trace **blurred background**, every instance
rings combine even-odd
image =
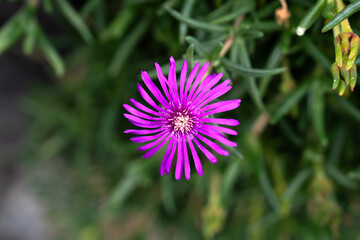
[[[57,0],[0,0],[0,240],[110,239],[360,239],[359,148],[360,136],[360,101],[358,87],[352,93],[347,89],[341,98],[332,88],[333,80],[330,68],[335,61],[333,32],[320,33],[327,19],[338,13],[329,7],[335,1],[327,0],[255,0],[167,0],[85,0],[79,1]],[[198,176],[192,163],[192,179],[175,181],[174,170],[160,178],[159,169],[165,150],[163,149],[149,159],[143,159],[136,149],[141,145],[132,143],[124,131],[132,126],[123,116],[124,111],[122,104],[129,103],[130,97],[142,101],[135,84],[141,82],[140,71],[146,69],[153,80],[157,79],[153,63],[158,62],[167,74],[170,55],[175,58],[179,71],[184,58],[191,62],[210,62],[212,72],[224,72],[223,80],[230,78],[233,89],[222,100],[242,98],[241,107],[218,117],[239,119],[240,123],[236,128],[239,134],[228,138],[238,143],[238,147],[230,150],[230,157],[218,156],[218,163],[214,166],[200,153],[204,169],[204,176]],[[360,32],[355,23],[359,21],[357,1],[344,1],[345,5],[355,4],[349,21],[355,34]],[[299,23],[306,31],[303,37],[295,34]]]

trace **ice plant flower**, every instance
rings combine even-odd
[[[123,115],[134,125],[143,129],[129,129],[124,132],[141,136],[132,137],[131,140],[136,143],[150,142],[138,148],[139,151],[147,151],[142,158],[149,158],[158,151],[161,147],[167,143],[167,148],[160,167],[160,175],[169,174],[172,163],[176,152],[177,152],[177,158],[175,172],[175,179],[180,180],[184,170],[186,179],[190,179],[190,166],[188,152],[189,147],[194,163],[196,170],[200,176],[203,174],[202,165],[196,149],[198,147],[212,163],[217,163],[217,159],[207,148],[214,150],[218,154],[226,156],[230,154],[210,138],[231,147],[236,147],[237,144],[227,139],[223,134],[237,135],[237,132],[232,129],[217,125],[237,126],[240,123],[234,119],[211,118],[212,114],[228,111],[237,108],[240,104],[240,99],[210,103],[227,92],[231,89],[229,78],[218,85],[223,73],[210,75],[204,78],[210,63],[206,63],[199,69],[201,64],[197,62],[187,78],[187,70],[188,66],[185,59],[181,70],[179,87],[177,82],[175,61],[171,56],[168,78],[164,76],[158,63],[155,63],[157,73],[159,81],[159,87],[153,82],[146,71],[141,72],[142,78],[147,88],[151,93],[153,97],[149,95],[145,89],[138,83],[137,86],[141,96],[148,103],[150,108],[133,99],[129,101],[135,106],[133,107],[127,104],[122,105],[129,112]]]

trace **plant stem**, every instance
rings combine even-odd
[[[343,20],[340,24],[341,32],[353,32],[350,26],[348,19]],[[336,13],[339,13],[345,6],[342,0],[335,0],[335,3]]]

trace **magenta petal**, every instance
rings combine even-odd
[[[210,91],[209,94],[205,100],[196,107],[201,108],[206,104],[210,102],[223,95],[227,92],[232,88],[231,86],[227,86],[223,88],[213,92]]]
[[[188,61],[184,60],[183,65],[180,76],[180,102],[183,102],[184,94],[184,90],[185,82],[187,71],[187,62]]]
[[[203,171],[201,162],[196,151],[191,139],[189,138],[188,137],[188,142],[190,149],[192,153],[193,158],[195,166],[196,169],[200,177],[201,176],[203,175]]]
[[[237,135],[237,132],[235,130],[227,128],[214,125],[212,125],[200,124],[201,128],[210,129],[220,132],[226,133],[232,135]]]
[[[196,91],[193,95],[189,101],[193,101],[197,98],[196,97],[202,94],[202,91],[206,90],[205,89],[210,83],[218,74],[214,73],[215,74],[212,74],[206,77],[204,80],[199,86]],[[207,91],[203,92],[203,94],[207,93],[205,92]],[[209,89],[211,88],[210,86]]]
[[[159,102],[159,103],[163,105],[163,106],[168,108],[169,106],[168,102],[165,99],[160,91],[153,82],[150,77],[146,71],[142,71],[141,74],[143,80],[145,84],[150,91],[155,97]]]
[[[136,143],[139,143],[151,141],[156,139],[163,135],[165,131],[152,136],[142,136],[134,137],[130,138],[130,140]]]
[[[143,130],[133,129],[129,129],[123,132],[126,133],[138,135],[143,135],[155,133],[159,132],[163,130],[162,128],[157,128],[159,129],[147,130]]]
[[[196,137],[202,141],[215,151],[217,153],[221,155],[228,156],[229,156],[229,153],[225,150],[219,146],[219,145],[204,137],[199,134],[197,134]]]
[[[175,172],[175,176],[176,180],[180,180],[182,175],[183,169],[183,146],[182,141],[178,141],[178,149],[177,154],[178,152],[176,167]]]
[[[177,145],[177,141],[175,138],[174,140],[171,152],[166,162],[165,167],[165,173],[168,174],[169,174],[172,163],[175,153]]]
[[[220,109],[224,108],[229,109],[224,111],[228,111],[236,108],[240,105],[241,101],[240,99],[237,99],[235,100],[222,101],[210,104],[202,108],[202,109],[198,112],[203,113],[210,110]]]
[[[158,124],[160,123],[161,125],[161,122],[157,121],[148,121],[143,119],[130,114],[124,113],[124,116],[130,120],[136,122],[146,124]]]
[[[200,70],[194,82],[194,83],[191,88],[190,92],[188,96],[189,101],[191,101],[192,97],[193,94],[196,89],[203,78],[208,68],[209,64],[210,63],[205,63]]]
[[[218,113],[223,112],[229,111],[234,109],[238,107],[240,104],[240,102],[236,103],[234,103],[230,105],[230,104],[225,106],[225,105],[209,111],[207,112],[205,112],[199,115],[198,117],[203,117]]]
[[[152,149],[147,152],[143,155],[143,158],[148,158],[155,154],[168,140],[171,137],[167,136],[169,137],[165,138],[162,142]]]
[[[165,172],[165,167],[167,160],[169,156],[169,154],[173,146],[174,138],[171,138],[170,140],[164,156],[160,167],[160,175],[162,176]]]
[[[198,120],[200,121],[200,122],[220,124],[222,125],[235,126],[239,125],[239,121],[234,119],[230,119],[214,118],[202,118]]]
[[[178,103],[179,101],[179,96],[177,88],[176,71],[176,65],[174,60],[171,56],[170,60],[170,64],[168,78],[168,82],[170,94],[175,102]]]
[[[219,132],[211,131],[207,131],[203,129],[198,129],[198,132],[203,133],[203,134],[212,138],[228,146],[232,147],[236,147],[237,145],[237,143],[233,142],[222,136],[217,133]]]
[[[123,106],[128,112],[132,113],[132,114],[145,119],[152,120],[161,120],[161,118],[158,118],[152,117],[146,114],[141,112],[130,106],[126,104],[123,104]]]
[[[160,112],[164,112],[165,110],[156,105],[156,104],[148,94],[142,87],[139,83],[137,84],[138,90],[140,94],[147,103],[149,103],[152,107]]]
[[[189,90],[193,80],[194,80],[196,74],[199,68],[200,64],[201,63],[197,62],[191,72],[189,76],[186,84],[184,96],[184,100],[186,100],[188,97],[188,90]]]
[[[168,136],[169,134],[168,132],[164,132],[166,133],[162,133],[164,134],[156,140],[140,147],[136,150],[140,151],[144,151],[149,149],[153,147],[158,144],[161,140]]]
[[[155,65],[159,81],[164,92],[169,101],[172,101],[172,99],[169,94],[169,92],[167,86],[167,80],[163,74],[161,68],[158,63],[155,63]]]
[[[205,155],[209,160],[211,162],[215,164],[217,163],[217,160],[215,156],[209,151],[199,143],[196,139],[197,138],[193,138],[193,140],[195,143]]]
[[[208,80],[210,81],[208,82],[200,88],[197,90],[201,91],[193,97],[195,99],[191,102],[196,102],[201,98],[215,85],[219,82],[223,75],[222,73],[218,73],[220,74],[215,74],[214,78]],[[230,82],[230,80],[227,81]],[[210,76],[212,76],[211,74]],[[226,82],[225,80],[224,82]]]
[[[185,139],[183,142],[182,140],[183,146],[183,151],[184,163],[184,167],[185,177],[188,181],[190,178],[191,172],[189,160],[187,150],[187,145]]]
[[[228,89],[227,92],[232,87],[227,85],[230,83],[230,80],[226,80],[220,84],[207,92],[207,93],[203,95],[203,96],[196,99],[193,104],[196,106],[205,101],[211,97],[212,97],[216,94],[218,96],[220,96],[224,94],[224,89]],[[216,99],[214,98],[210,100],[213,101],[211,100]],[[197,107],[201,108],[200,106]],[[221,94],[218,93],[222,92],[221,93]]]
[[[143,111],[157,116],[163,116],[163,114],[159,112],[157,112],[147,107],[142,104],[131,98],[130,97],[130,101],[134,106]]]
[[[158,128],[162,126],[162,123],[158,123],[154,124],[153,123],[149,124],[140,123],[136,121],[130,120],[129,118],[129,120],[133,125],[144,128],[148,128],[152,129],[153,128]]]

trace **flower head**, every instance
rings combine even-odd
[[[187,78],[187,63],[185,59],[181,71],[179,88],[176,76],[176,68],[174,59],[171,56],[168,78],[164,76],[160,67],[156,62],[155,65],[160,85],[162,91],[158,88],[145,71],[140,72],[146,86],[153,96],[152,98],[138,82],[137,86],[141,96],[148,103],[150,108],[133,99],[129,101],[135,106],[133,107],[127,104],[122,105],[131,114],[125,113],[124,116],[134,125],[144,129],[129,129],[124,132],[139,135],[130,139],[136,143],[150,142],[138,148],[139,151],[147,151],[143,157],[148,158],[154,154],[164,145],[168,143],[164,157],[160,167],[160,174],[169,174],[172,163],[176,152],[177,152],[177,158],[175,172],[175,179],[180,180],[184,170],[186,179],[190,179],[190,166],[188,154],[188,147],[190,151],[197,171],[200,176],[203,172],[201,162],[197,153],[196,147],[199,148],[212,163],[216,163],[217,159],[207,148],[213,149],[218,154],[227,156],[230,154],[215,142],[214,140],[231,147],[235,147],[238,145],[224,137],[224,133],[237,136],[237,132],[229,128],[218,126],[219,125],[237,126],[239,122],[233,119],[212,118],[210,115],[231,110],[237,108],[240,104],[240,99],[210,103],[227,92],[231,89],[230,80],[226,80],[219,84],[218,83],[222,77],[222,73],[210,75],[204,78],[210,63],[206,63],[199,69],[201,64],[197,62]],[[153,100],[154,98],[158,103]]]

